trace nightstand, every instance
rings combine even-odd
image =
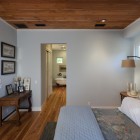
[[[130,97],[129,94],[128,96],[126,91],[122,91],[121,93],[120,91],[121,99],[121,103],[122,101],[125,97]]]
[[[139,98],[137,97],[129,96],[126,91],[122,91],[121,93],[120,91],[121,99],[121,103],[122,101],[125,97]]]

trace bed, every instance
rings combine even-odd
[[[98,123],[103,135],[105,140],[140,140],[140,127],[139,127],[131,120],[125,115],[122,113],[117,109],[92,109],[94,113]]]
[[[66,106],[61,108],[60,114],[58,120],[58,121],[55,132],[54,140],[140,140],[140,127],[133,122],[132,120],[123,113],[118,110],[120,109],[96,109],[98,108],[91,109],[90,107],[86,106]]]

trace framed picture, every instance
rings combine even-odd
[[[66,65],[59,65],[59,72],[66,72]]]
[[[24,78],[24,89],[26,90],[30,90],[30,86],[31,80],[30,78]]]
[[[3,75],[10,74],[14,74],[15,72],[15,61],[2,60],[1,63],[1,74]]]
[[[19,93],[24,92],[24,86],[18,86],[18,91]]]
[[[2,42],[1,43],[1,57],[14,58],[15,58],[15,46]]]
[[[13,93],[13,89],[11,83],[10,85],[6,85],[6,90],[8,95],[12,94]]]

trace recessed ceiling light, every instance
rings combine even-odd
[[[102,19],[101,21],[102,23],[106,22],[106,19]]]

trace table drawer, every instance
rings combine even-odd
[[[13,106],[18,105],[18,101],[0,101],[0,106]]]

